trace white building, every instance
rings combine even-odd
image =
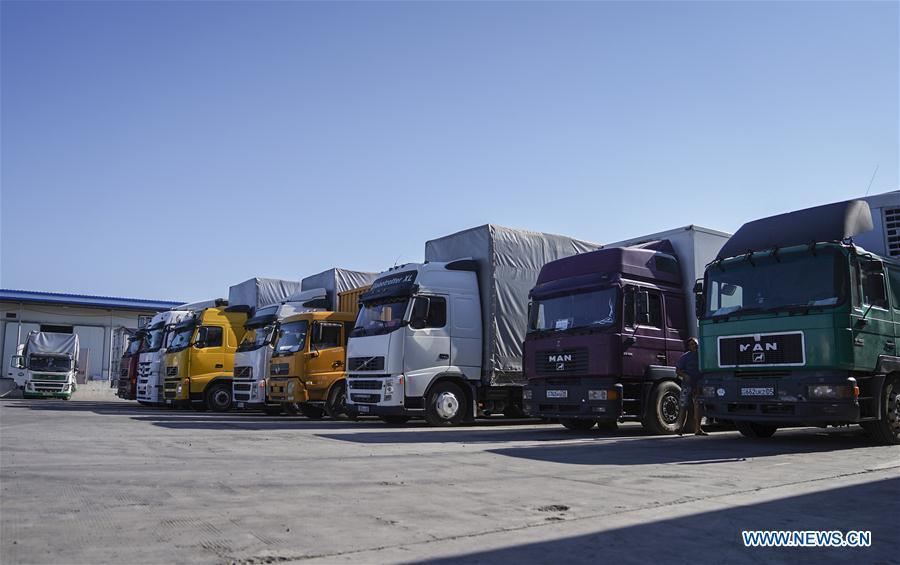
[[[1,377],[12,377],[9,360],[16,352],[16,347],[33,330],[78,334],[81,347],[79,366],[80,377],[87,379],[108,379],[110,374],[116,375],[124,338],[128,332],[143,325],[157,312],[179,306],[180,302],[15,290],[0,289],[0,356],[2,371]]]

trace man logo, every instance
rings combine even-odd
[[[572,361],[572,354],[550,354],[548,357],[548,361],[552,363],[555,362],[565,362]]]
[[[739,347],[741,353],[749,351],[755,352],[772,351],[778,351],[778,344],[773,342],[768,342],[764,344],[759,343],[751,344],[740,344]]]
[[[752,360],[752,362],[757,363],[761,363],[765,362],[765,353],[760,352],[758,353],[753,353]]]

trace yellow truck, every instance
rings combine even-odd
[[[175,326],[170,344],[167,349],[164,364],[165,368],[164,395],[166,404],[172,406],[190,406],[198,410],[228,411],[232,404],[232,382],[235,352],[244,332],[244,323],[247,318],[247,311],[229,311],[226,300],[216,302],[216,307],[207,308],[188,316]]]
[[[347,416],[344,408],[346,391],[345,374],[345,346],[356,321],[359,295],[368,289],[368,285],[355,289],[339,293],[338,312],[312,311],[293,314],[281,320],[270,363],[267,384],[267,397],[269,402],[281,403],[289,414],[301,414],[312,419],[320,419],[327,415],[335,420]]]

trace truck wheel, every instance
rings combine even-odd
[[[283,407],[280,405],[264,405],[262,411],[267,415],[272,416],[276,416],[281,415],[283,411]]]
[[[503,414],[505,418],[512,419],[517,419],[526,418],[527,416],[524,412],[520,406],[513,405],[509,405],[504,409]]]
[[[880,420],[873,422],[867,422],[864,427],[872,439],[880,444],[889,445],[895,445],[900,444],[900,396],[896,381],[886,383],[884,389],[882,411],[884,415]]]
[[[325,414],[325,410],[317,406],[309,404],[304,403],[299,405],[300,412],[307,418],[313,420],[320,420],[324,418]]]
[[[566,419],[560,419],[560,423],[569,430],[576,431],[587,431],[594,427],[596,420],[584,419],[564,418]]]
[[[772,437],[777,430],[777,426],[775,426],[753,422],[740,421],[734,422],[739,432],[746,437],[756,439],[763,439]]]
[[[678,431],[681,413],[680,398],[681,389],[679,385],[671,381],[663,381],[656,385],[650,395],[650,400],[644,411],[645,413],[641,423],[644,429],[654,434],[672,434]]]
[[[346,419],[348,415],[345,407],[346,393],[346,382],[341,382],[334,385],[329,392],[325,407],[325,411],[330,419]]]
[[[407,423],[411,418],[407,416],[400,416],[384,415],[378,417],[387,424],[394,425],[401,425]]]
[[[230,384],[222,383],[216,383],[207,389],[205,396],[205,405],[211,410],[217,412],[227,412],[232,407],[232,388]]]
[[[429,393],[426,402],[425,419],[431,426],[450,426],[459,425],[464,419],[466,415],[466,397],[461,388],[452,382],[444,381],[436,384]]]
[[[301,412],[299,404],[295,403],[283,403],[282,405],[285,411],[289,415],[294,416],[298,416]]]

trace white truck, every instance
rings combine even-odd
[[[456,425],[481,415],[502,414],[517,416],[522,415],[522,347],[527,319],[528,297],[543,264],[560,258],[597,249],[598,245],[562,236],[484,225],[425,243],[425,263],[399,265],[383,273],[361,297],[362,306],[347,346],[347,405],[350,415],[376,415],[388,423],[402,423],[413,417],[423,417],[432,425]]]
[[[76,388],[76,375],[79,352],[79,337],[73,334],[32,331],[26,337],[25,341],[17,347],[17,354],[11,359],[11,365],[16,371],[14,378],[16,382],[22,389],[24,398],[62,398],[68,401]]]
[[[146,327],[148,334],[148,348],[140,354],[138,365],[137,381],[137,401],[141,404],[147,406],[164,405],[162,365],[173,328],[195,312],[214,305],[218,302],[214,300],[209,300],[192,303],[187,303],[170,310],[157,313]]]
[[[339,293],[369,284],[377,275],[373,273],[367,273],[337,268],[333,268],[305,278],[298,284],[296,290],[282,302],[258,308],[245,324],[246,333],[235,355],[233,393],[237,408],[260,409],[271,415],[282,413],[282,403],[266,403],[266,378],[281,320],[295,314],[310,311],[333,311],[337,306],[337,297]]]

